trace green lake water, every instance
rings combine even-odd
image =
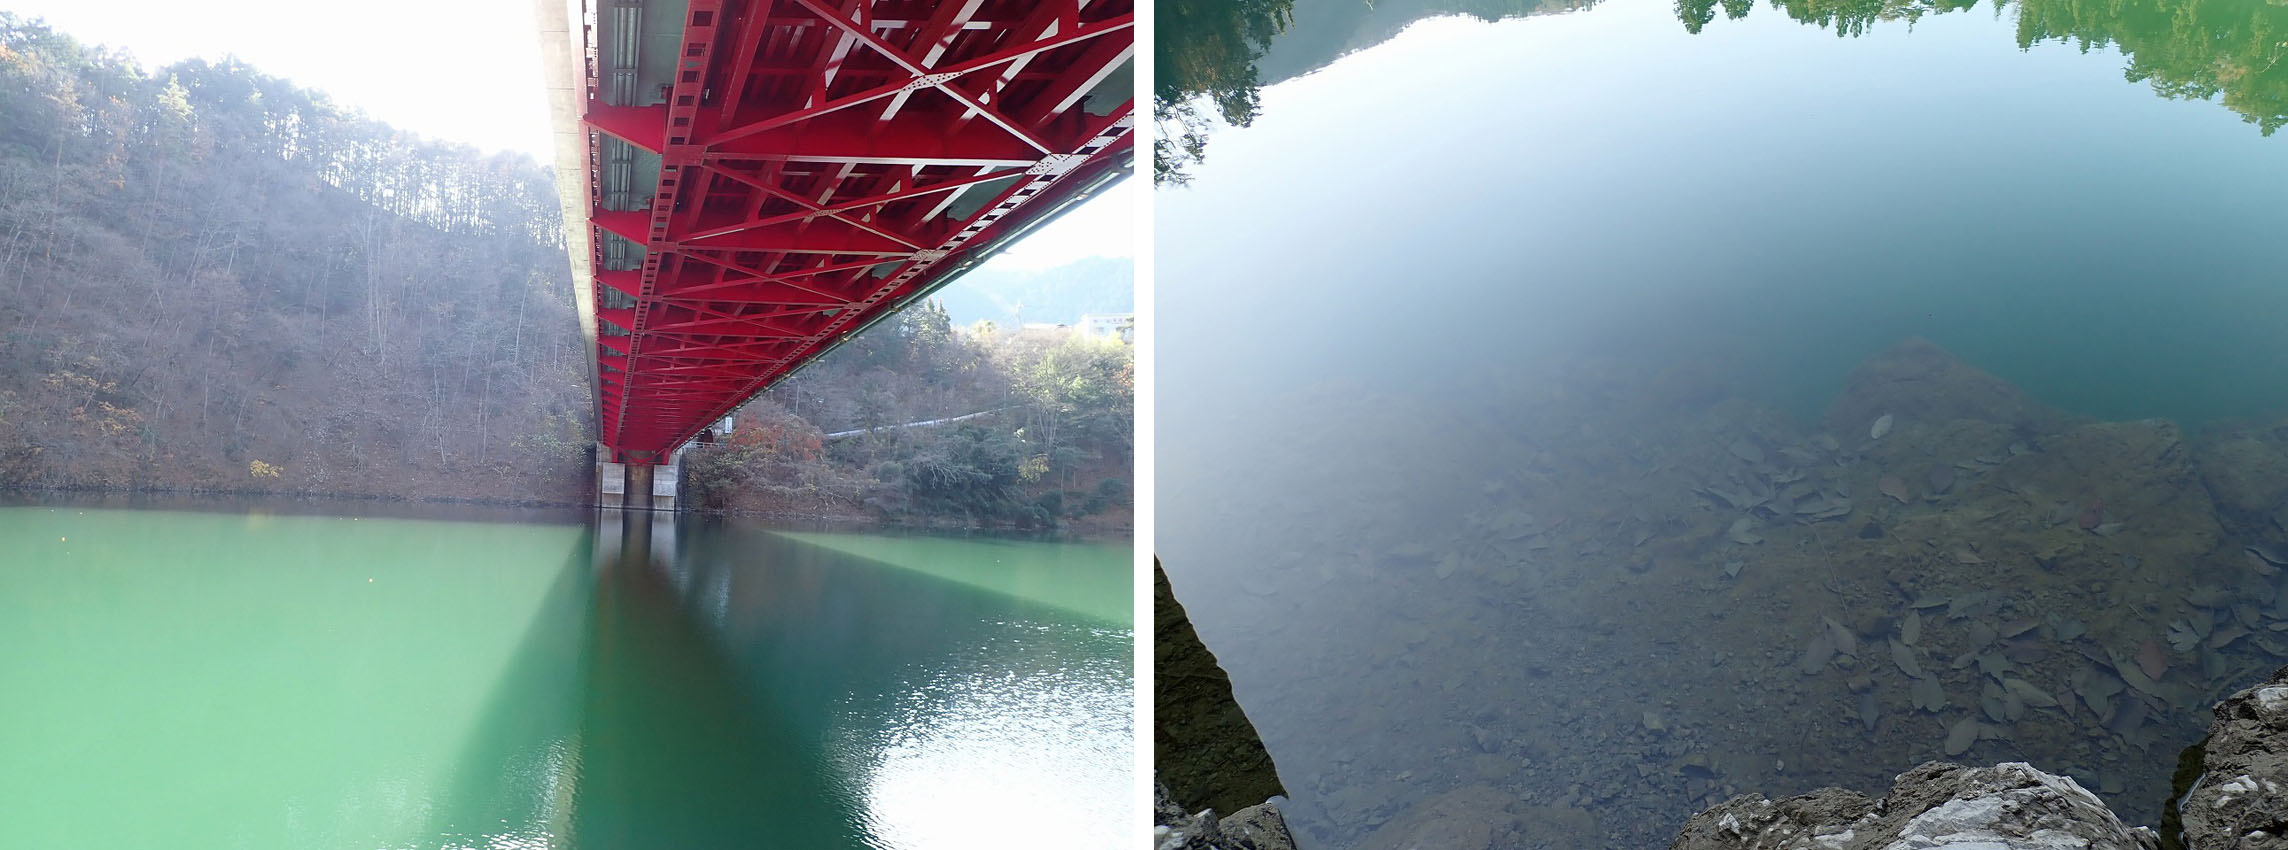
[[[1131,560],[1127,546],[826,535],[787,536],[748,522],[683,520],[650,558],[621,559],[617,531],[571,521],[477,522],[28,506],[0,508],[0,815],[0,846],[284,848],[648,847],[955,848],[1004,846],[1011,812],[1082,847],[1119,846],[1133,819]]]

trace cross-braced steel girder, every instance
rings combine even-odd
[[[612,461],[645,463],[660,459],[714,420],[866,326],[947,282],[1008,240],[1133,169],[1133,0],[687,0],[583,0],[586,98],[579,129],[586,143],[591,280],[581,288],[595,316],[598,422]],[[648,203],[630,188],[653,187]]]

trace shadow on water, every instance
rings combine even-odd
[[[756,699],[740,685],[748,680],[736,658],[709,634],[682,603],[668,567],[646,556],[617,558],[598,576],[582,733],[580,790],[571,830],[575,845],[586,847],[752,847],[761,836],[786,847],[867,847],[849,802],[818,769],[822,762],[817,739],[794,733],[807,727],[774,702]],[[801,674],[774,670],[765,688],[800,688]]]
[[[445,846],[487,846],[488,837],[506,833],[523,837],[552,827],[572,799],[578,777],[581,711],[593,617],[589,582],[595,557],[592,539],[577,545],[549,586],[444,780],[450,793],[440,795],[423,834]]]
[[[1096,700],[1132,682],[1125,629],[1075,624],[1065,608],[803,542],[739,521],[687,516],[631,529],[607,517],[553,579],[452,766],[425,833],[432,846],[473,847],[528,841],[584,848],[784,846],[810,848],[965,846],[963,836],[942,836],[945,808],[915,798],[944,796],[947,768],[974,769],[980,779],[1012,771],[1055,777],[1076,751],[1052,742],[1057,733],[1124,736],[1127,718]],[[1039,715],[978,724],[979,705],[990,717],[1038,699]],[[1126,765],[1131,753],[1106,753],[1106,764]],[[1011,745],[1031,733],[1039,748]]]
[[[752,847],[763,835],[799,848],[867,847],[847,796],[820,770],[819,743],[798,731],[815,727],[816,718],[794,719],[775,701],[758,699],[752,690],[813,691],[800,675],[764,670],[768,687],[749,689],[754,676],[680,603],[669,565],[640,552],[621,551],[613,534],[601,552],[592,538],[573,553],[551,586],[456,761],[442,807],[433,813],[427,835],[445,847],[489,846],[504,837],[588,848],[649,847]]]

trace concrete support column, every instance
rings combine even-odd
[[[624,509],[648,511],[653,507],[653,483],[655,467],[651,464],[630,462],[624,465],[624,476],[623,505]]]

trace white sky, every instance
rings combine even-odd
[[[126,49],[149,69],[193,57],[216,59],[232,54],[265,73],[328,93],[334,102],[428,137],[465,143],[486,151],[505,149],[525,152],[544,164],[552,161],[537,39],[533,29],[531,0],[396,0],[386,3],[298,0],[112,0],[0,0],[0,9],[40,19],[84,42]],[[1088,256],[1134,257],[1134,197],[1131,180],[1051,224],[995,259],[994,265],[1030,269],[1049,268]]]
[[[329,93],[336,103],[366,111],[371,116],[429,137],[464,142],[485,150],[509,149],[526,152],[545,163],[552,159],[537,40],[532,24],[530,0],[396,0],[386,3],[291,0],[211,0],[204,2],[133,0],[0,0],[0,8],[41,19],[82,41],[126,49],[149,68],[193,57],[216,59],[232,54],[263,72]]]
[[[997,268],[1036,271],[1063,265],[1091,256],[1134,258],[1136,187],[1141,182],[1148,182],[1148,177],[1139,174],[1123,181],[1042,228],[992,259],[987,265]]]

